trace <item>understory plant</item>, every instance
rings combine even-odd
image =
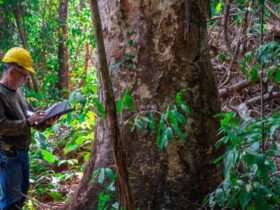
[[[223,136],[217,144],[218,147],[224,147],[225,151],[223,155],[215,161],[224,164],[224,181],[218,186],[216,190],[209,195],[209,205],[212,210],[220,207],[224,209],[261,210],[276,210],[280,205],[280,174],[276,167],[279,160],[279,152],[277,140],[278,132],[280,125],[280,113],[275,114],[263,120],[248,120],[242,121],[233,113],[220,114],[221,122],[220,135]]]

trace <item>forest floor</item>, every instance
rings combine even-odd
[[[249,82],[240,68],[240,63],[247,52],[255,50],[260,44],[260,38],[253,34],[240,35],[240,29],[237,27],[231,27],[230,35],[231,41],[232,51],[236,52],[236,48],[238,47],[238,52],[236,56],[229,53],[224,40],[224,34],[221,20],[215,28],[210,26],[209,35],[209,42],[211,61],[213,66],[217,84],[221,98],[222,107],[222,111],[228,112],[229,111],[238,113],[241,118],[257,118],[261,116],[261,105],[260,107],[261,98],[260,81],[253,82]],[[276,84],[264,79],[264,105],[265,115],[269,115],[274,111],[280,111],[279,88]],[[272,41],[280,42],[280,22],[276,20],[270,20],[267,24],[268,33],[264,38],[265,42]]]

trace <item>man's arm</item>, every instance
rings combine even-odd
[[[34,128],[39,131],[43,131],[48,128],[52,126],[52,125],[56,123],[59,118],[60,117],[54,117],[56,118],[52,118],[48,120],[45,122],[33,127]]]
[[[25,108],[27,110],[35,113],[35,110],[37,109],[35,109],[28,103],[27,102],[25,99],[21,90],[18,90],[18,93],[20,97],[20,101]],[[32,123],[32,128],[33,128],[39,131],[43,131],[47,128],[51,126],[49,125],[47,125],[44,123],[37,125]],[[26,118],[30,118],[29,117],[26,112]],[[40,113],[40,111],[36,111],[39,113]]]
[[[3,136],[17,136],[25,134],[25,133],[29,128],[27,120],[9,120],[5,115],[4,105],[1,99],[0,102],[0,135]]]

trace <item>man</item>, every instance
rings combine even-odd
[[[22,209],[29,186],[29,170],[28,149],[31,142],[31,128],[41,129],[51,125],[57,119],[49,121],[44,126],[38,126],[38,124],[44,117],[44,113],[40,112],[37,112],[30,117],[28,117],[28,106],[24,98],[20,93],[20,89],[27,81],[31,74],[35,74],[35,71],[32,66],[32,59],[30,53],[25,49],[17,47],[10,49],[3,57],[4,69],[2,77],[0,81],[0,210],[15,210]]]

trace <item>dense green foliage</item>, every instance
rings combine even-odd
[[[52,201],[64,201],[69,194],[70,187],[76,183],[82,176],[83,165],[89,158],[90,150],[93,137],[93,128],[95,124],[96,117],[93,105],[96,99],[97,89],[98,85],[94,68],[91,63],[91,58],[85,62],[85,54],[94,48],[94,41],[89,7],[86,1],[82,8],[79,0],[69,0],[68,29],[68,37],[67,46],[69,51],[71,84],[70,83],[71,92],[68,99],[75,109],[75,111],[59,120],[57,124],[43,132],[43,133],[33,130],[33,143],[30,151],[31,169],[31,184],[30,200],[28,204],[28,209],[35,209],[39,206],[43,206],[41,202]],[[37,73],[36,78],[39,82],[39,92],[24,87],[24,92],[30,104],[37,109],[43,109],[56,102],[62,100],[59,96],[59,90],[57,89],[58,77],[58,42],[59,24],[58,13],[59,1],[42,0],[12,1],[6,1],[4,0],[0,2],[0,8],[2,16],[0,19],[4,21],[6,25],[1,25],[0,35],[1,39],[0,44],[0,51],[3,53],[8,49],[15,46],[22,46],[15,18],[14,12],[16,5],[20,5],[22,23],[25,31],[28,48],[32,54]]]
[[[221,114],[221,125],[220,134],[223,136],[216,146],[226,146],[225,154],[217,161],[223,160],[224,166],[224,180],[215,192],[211,194],[209,202],[211,207],[217,206],[232,209],[261,210],[268,209],[266,210],[278,209],[280,202],[280,178],[275,160],[279,155],[279,149],[276,138],[280,124],[280,115],[276,114],[264,120],[250,120],[242,121],[232,113]],[[262,147],[263,141],[265,141],[265,148]],[[262,139],[264,135],[266,139]],[[265,132],[263,135],[263,129]]]
[[[239,117],[231,112],[217,115],[221,120],[220,134],[222,137],[216,146],[224,148],[226,152],[215,162],[224,165],[224,180],[213,193],[209,194],[208,203],[211,208],[255,210],[269,210],[278,209],[280,204],[280,197],[279,154],[279,112],[266,112],[266,116],[259,118],[252,118],[248,113]],[[268,34],[267,27],[267,23],[261,19],[261,13],[263,10],[266,20],[270,18],[270,13],[264,9],[265,5],[265,1],[259,0],[257,4],[253,5],[255,10],[250,10],[254,19],[254,24],[250,25],[247,31],[257,37],[257,45],[250,47],[241,58],[240,69],[245,78],[255,83],[261,80],[266,82],[271,81],[271,89],[275,85],[279,85],[279,75],[280,65],[279,61],[280,51],[280,46],[278,41],[271,40],[263,41]],[[251,1],[237,1],[235,10],[242,12],[244,8],[248,6]],[[213,10],[217,15],[222,9],[223,5],[221,2],[216,4]],[[234,24],[238,25],[241,21],[239,16],[233,16]],[[220,61],[224,62],[228,55],[222,54]],[[275,4],[276,11],[279,11],[279,4]],[[271,2],[278,3],[280,2],[277,0]]]

